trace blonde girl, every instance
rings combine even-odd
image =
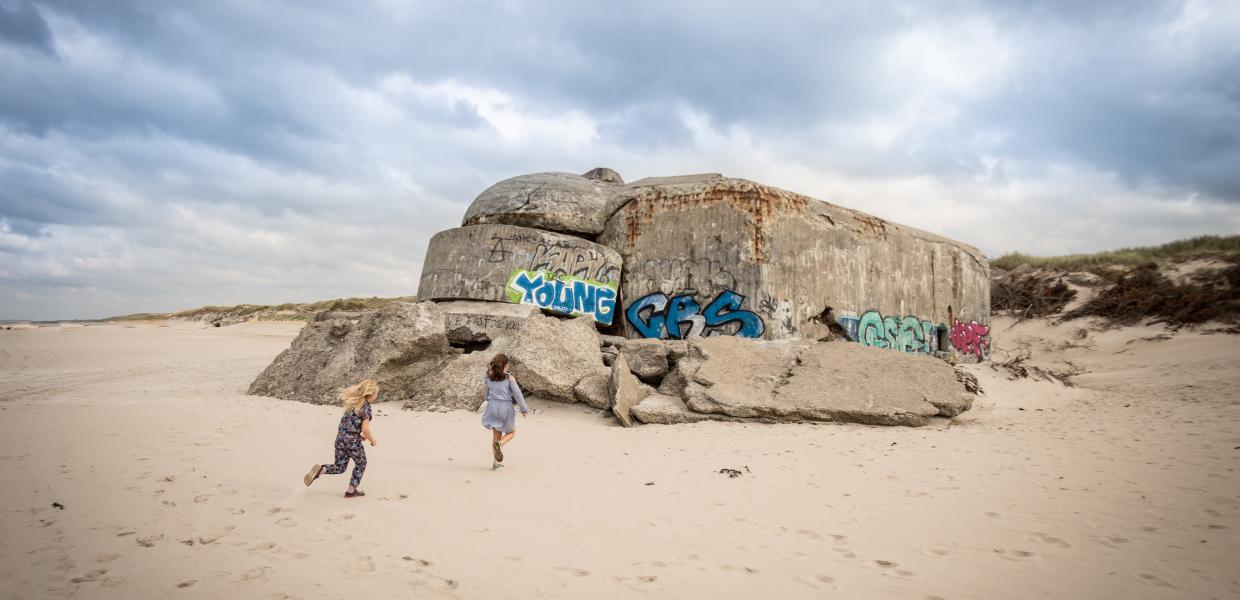
[[[340,395],[344,409],[335,443],[335,459],[332,465],[314,464],[303,480],[307,487],[322,474],[339,474],[344,472],[350,459],[355,463],[348,487],[344,495],[348,498],[366,495],[358,487],[367,466],[366,456],[362,443],[363,439],[368,440],[371,446],[377,445],[377,441],[371,431],[370,426],[372,416],[370,403],[377,398],[379,391],[378,383],[371,379],[365,379],[357,384],[344,389]]]
[[[493,457],[492,469],[497,470],[503,467],[503,453],[501,447],[513,439],[516,433],[514,404],[518,405],[523,418],[529,411],[522,393],[514,377],[508,372],[509,360],[505,354],[497,354],[490,362],[485,380],[486,386],[485,397],[486,405],[481,424],[492,432],[491,446]]]

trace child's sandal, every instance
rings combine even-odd
[[[356,497],[365,496],[365,492],[361,490],[356,490],[352,492],[346,491],[344,495],[347,498],[351,498]]]
[[[504,459],[502,451],[500,442],[496,441],[497,442],[493,442],[493,455],[495,462],[499,462],[502,463]]]
[[[311,485],[320,475],[322,471],[322,465],[314,464],[312,468],[306,475],[303,479],[305,486]]]

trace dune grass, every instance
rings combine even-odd
[[[1068,271],[1087,271],[1104,270],[1111,267],[1136,267],[1164,260],[1192,258],[1197,255],[1222,255],[1232,262],[1240,262],[1240,235],[1225,236],[1205,235],[1176,241],[1156,246],[1127,248],[1091,254],[1077,254],[1047,257],[1032,256],[1020,253],[1009,253],[990,261],[991,266],[1006,270],[1011,270],[1026,264],[1035,268],[1044,268]]]
[[[394,301],[416,302],[416,296],[406,296],[390,298],[371,297],[367,298],[348,298],[327,300],[310,303],[287,303],[276,305],[243,304],[232,306],[207,306],[170,313],[140,313],[109,318],[104,321],[138,321],[161,320],[173,318],[192,320],[207,317],[224,315],[231,319],[244,319],[255,315],[264,320],[306,320],[323,311],[333,310],[346,311],[357,311],[377,308]]]

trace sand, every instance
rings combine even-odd
[[[988,365],[971,366],[987,392],[967,414],[923,428],[708,423],[624,429],[587,407],[531,401],[538,413],[521,422],[504,470],[491,472],[487,439],[475,413],[403,413],[397,403],[377,405],[365,498],[344,499],[345,476],[326,476],[307,489],[300,478],[311,463],[330,459],[338,409],[243,395],[248,383],[296,335],[296,324],[248,324],[213,329],[191,324],[43,327],[0,331],[0,461],[9,482],[0,492],[3,598],[336,598],[351,597],[536,598],[1238,598],[1240,588],[1240,336],[1180,332],[1164,340],[1158,327],[1072,334],[1079,326],[997,320],[994,324],[996,358],[1025,345],[1043,367],[1081,371],[1076,388],[1049,381],[1009,380]]]

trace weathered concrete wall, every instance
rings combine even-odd
[[[466,212],[462,225],[470,225],[494,223],[516,225],[585,236],[593,238],[601,232],[607,219],[617,207],[612,201],[612,190],[623,182],[619,175],[610,169],[599,168],[582,175],[566,173],[541,173],[519,176],[496,183],[481,193]]]
[[[616,191],[622,206],[608,222],[598,241],[620,251],[626,267],[619,291],[625,312],[621,330],[626,336],[676,338],[689,335],[740,335],[770,339],[824,337],[841,328],[856,342],[914,352],[946,350],[948,339],[970,341],[960,352],[981,359],[989,349],[985,336],[989,310],[988,261],[974,248],[939,236],[769,186],[713,175],[641,180]]]
[[[418,291],[419,300],[480,300],[532,305],[567,314],[587,314],[603,325],[611,324],[616,314],[616,297],[623,261],[614,249],[577,237],[511,225],[485,224],[442,231],[432,238],[428,247]]]

